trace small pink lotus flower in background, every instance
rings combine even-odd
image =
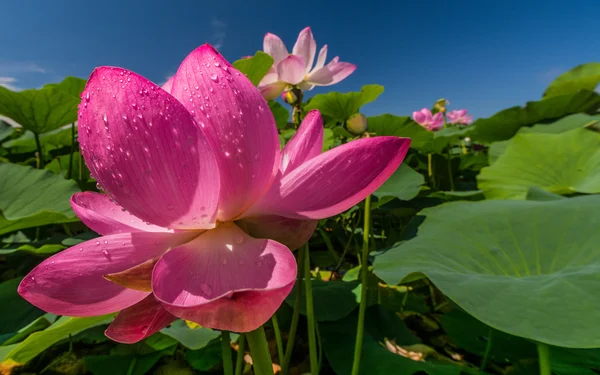
[[[412,116],[414,121],[425,128],[430,131],[436,131],[442,129],[444,120],[441,111],[432,116],[432,112],[428,108],[424,108],[419,111],[413,112]]]
[[[310,90],[315,86],[329,86],[341,81],[350,75],[357,67],[353,64],[339,61],[339,57],[334,57],[326,66],[327,45],[323,46],[318,55],[316,64],[313,66],[316,53],[316,43],[313,37],[311,29],[307,27],[300,32],[291,54],[288,51],[283,41],[276,35],[269,33],[265,35],[263,46],[264,51],[274,59],[274,63],[270,70],[260,83],[258,87],[266,100],[272,100],[279,96],[285,90],[290,90],[294,85],[303,90]]]
[[[454,110],[447,113],[447,117],[449,122],[453,124],[467,125],[471,123],[473,121],[473,117],[468,115],[467,114],[467,110],[465,109],[462,109],[458,110]]]
[[[72,195],[71,204],[78,217],[101,237],[76,245],[45,260],[23,279],[18,290],[23,297],[36,306],[51,313],[70,316],[91,316],[119,312],[105,334],[113,340],[125,343],[137,342],[170,324],[176,318],[187,319],[206,327],[238,332],[249,332],[264,324],[279,307],[294,285],[297,267],[291,250],[306,242],[315,230],[317,220],[335,215],[353,206],[377,189],[400,166],[411,140],[395,137],[378,137],[351,142],[322,154],[323,122],[317,110],[308,114],[295,135],[281,151],[275,121],[265,100],[248,79],[232,67],[212,46],[204,45],[192,52],[183,62],[174,76],[161,88],[136,73],[120,68],[100,67],[93,72],[83,93],[79,113],[79,141],[86,164],[106,193],[85,192]]]

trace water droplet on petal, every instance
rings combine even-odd
[[[210,76],[210,79],[215,82],[218,82],[218,75],[216,73],[212,73]]]
[[[212,287],[206,283],[202,283],[200,287],[202,292],[207,296],[210,296],[212,292]]]

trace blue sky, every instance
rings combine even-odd
[[[474,1],[314,1],[282,0],[244,1],[238,0],[198,1],[65,1],[8,0],[2,3],[3,22],[0,37],[0,83],[20,89],[34,87],[72,75],[87,77],[96,65],[115,65],[131,69],[159,83],[176,70],[180,61],[194,48],[206,42],[216,45],[226,58],[232,61],[261,49],[264,33],[271,32],[279,35],[291,49],[298,33],[304,26],[311,26],[318,45],[328,44],[330,56],[340,55],[342,61],[355,63],[358,67],[354,74],[336,86],[314,90],[310,94],[329,91],[358,91],[362,85],[373,83],[385,85],[385,93],[376,101],[363,109],[367,115],[386,113],[406,115],[423,107],[430,107],[437,98],[444,97],[451,101],[451,108],[466,108],[477,117],[487,117],[504,108],[539,99],[546,86],[560,73],[582,63],[600,60],[598,21],[600,6],[599,0],[557,1],[478,0]]]

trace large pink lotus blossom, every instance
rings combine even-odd
[[[79,142],[88,167],[106,193],[85,192],[72,195],[71,204],[78,217],[101,237],[76,245],[45,260],[23,279],[18,292],[34,305],[55,314],[71,316],[90,316],[119,312],[105,334],[116,341],[130,343],[141,340],[168,325],[178,316],[206,327],[239,332],[250,331],[265,323],[279,307],[294,285],[297,269],[292,250],[307,241],[315,229],[317,220],[337,214],[351,207],[378,188],[399,166],[408,149],[410,140],[396,137],[379,137],[354,141],[322,154],[323,126],[320,114],[315,111],[309,113],[290,142],[281,151],[274,118],[261,94],[246,77],[236,70],[211,46],[205,45],[195,50],[184,60],[174,77],[162,89],[138,74],[120,68],[100,67],[93,72],[83,93],[79,113]]]
[[[473,121],[473,117],[469,115],[467,115],[467,111],[466,109],[463,109],[459,110],[454,110],[447,113],[447,117],[449,122],[453,124],[467,125],[471,123]]]
[[[432,116],[432,112],[428,109],[424,108],[419,111],[413,112],[412,116],[415,122],[422,126],[426,129],[430,131],[435,131],[439,130],[443,128],[443,113],[439,112]]]
[[[296,86],[303,90],[310,90],[315,86],[329,86],[341,81],[350,75],[357,67],[353,64],[339,61],[339,57],[334,57],[326,66],[327,45],[323,46],[319,52],[316,63],[313,68],[317,47],[311,30],[309,26],[300,32],[291,54],[288,51],[283,41],[276,35],[269,33],[265,35],[263,46],[264,51],[274,59],[274,64],[258,86],[266,100],[272,100],[278,97],[284,91]]]

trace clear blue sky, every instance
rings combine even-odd
[[[131,69],[159,83],[175,71],[183,57],[196,47],[206,42],[216,45],[226,58],[232,61],[261,49],[264,33],[271,32],[279,35],[291,49],[298,33],[304,26],[311,26],[319,47],[328,43],[331,56],[339,55],[342,61],[354,62],[358,67],[354,74],[332,89],[340,91],[355,91],[365,84],[375,83],[385,85],[385,92],[377,101],[364,108],[367,115],[386,113],[406,115],[432,103],[440,97],[447,97],[455,109],[465,107],[477,117],[486,117],[504,108],[538,99],[549,82],[560,73],[578,64],[600,60],[600,0],[558,1],[477,0],[469,1],[315,1],[281,0],[246,1],[239,0],[191,1],[122,1],[5,0],[0,7],[3,16],[0,37],[0,82],[18,88],[38,87],[45,83],[59,80],[68,75],[87,77],[96,65],[115,65]],[[327,90],[313,90],[311,94]]]

